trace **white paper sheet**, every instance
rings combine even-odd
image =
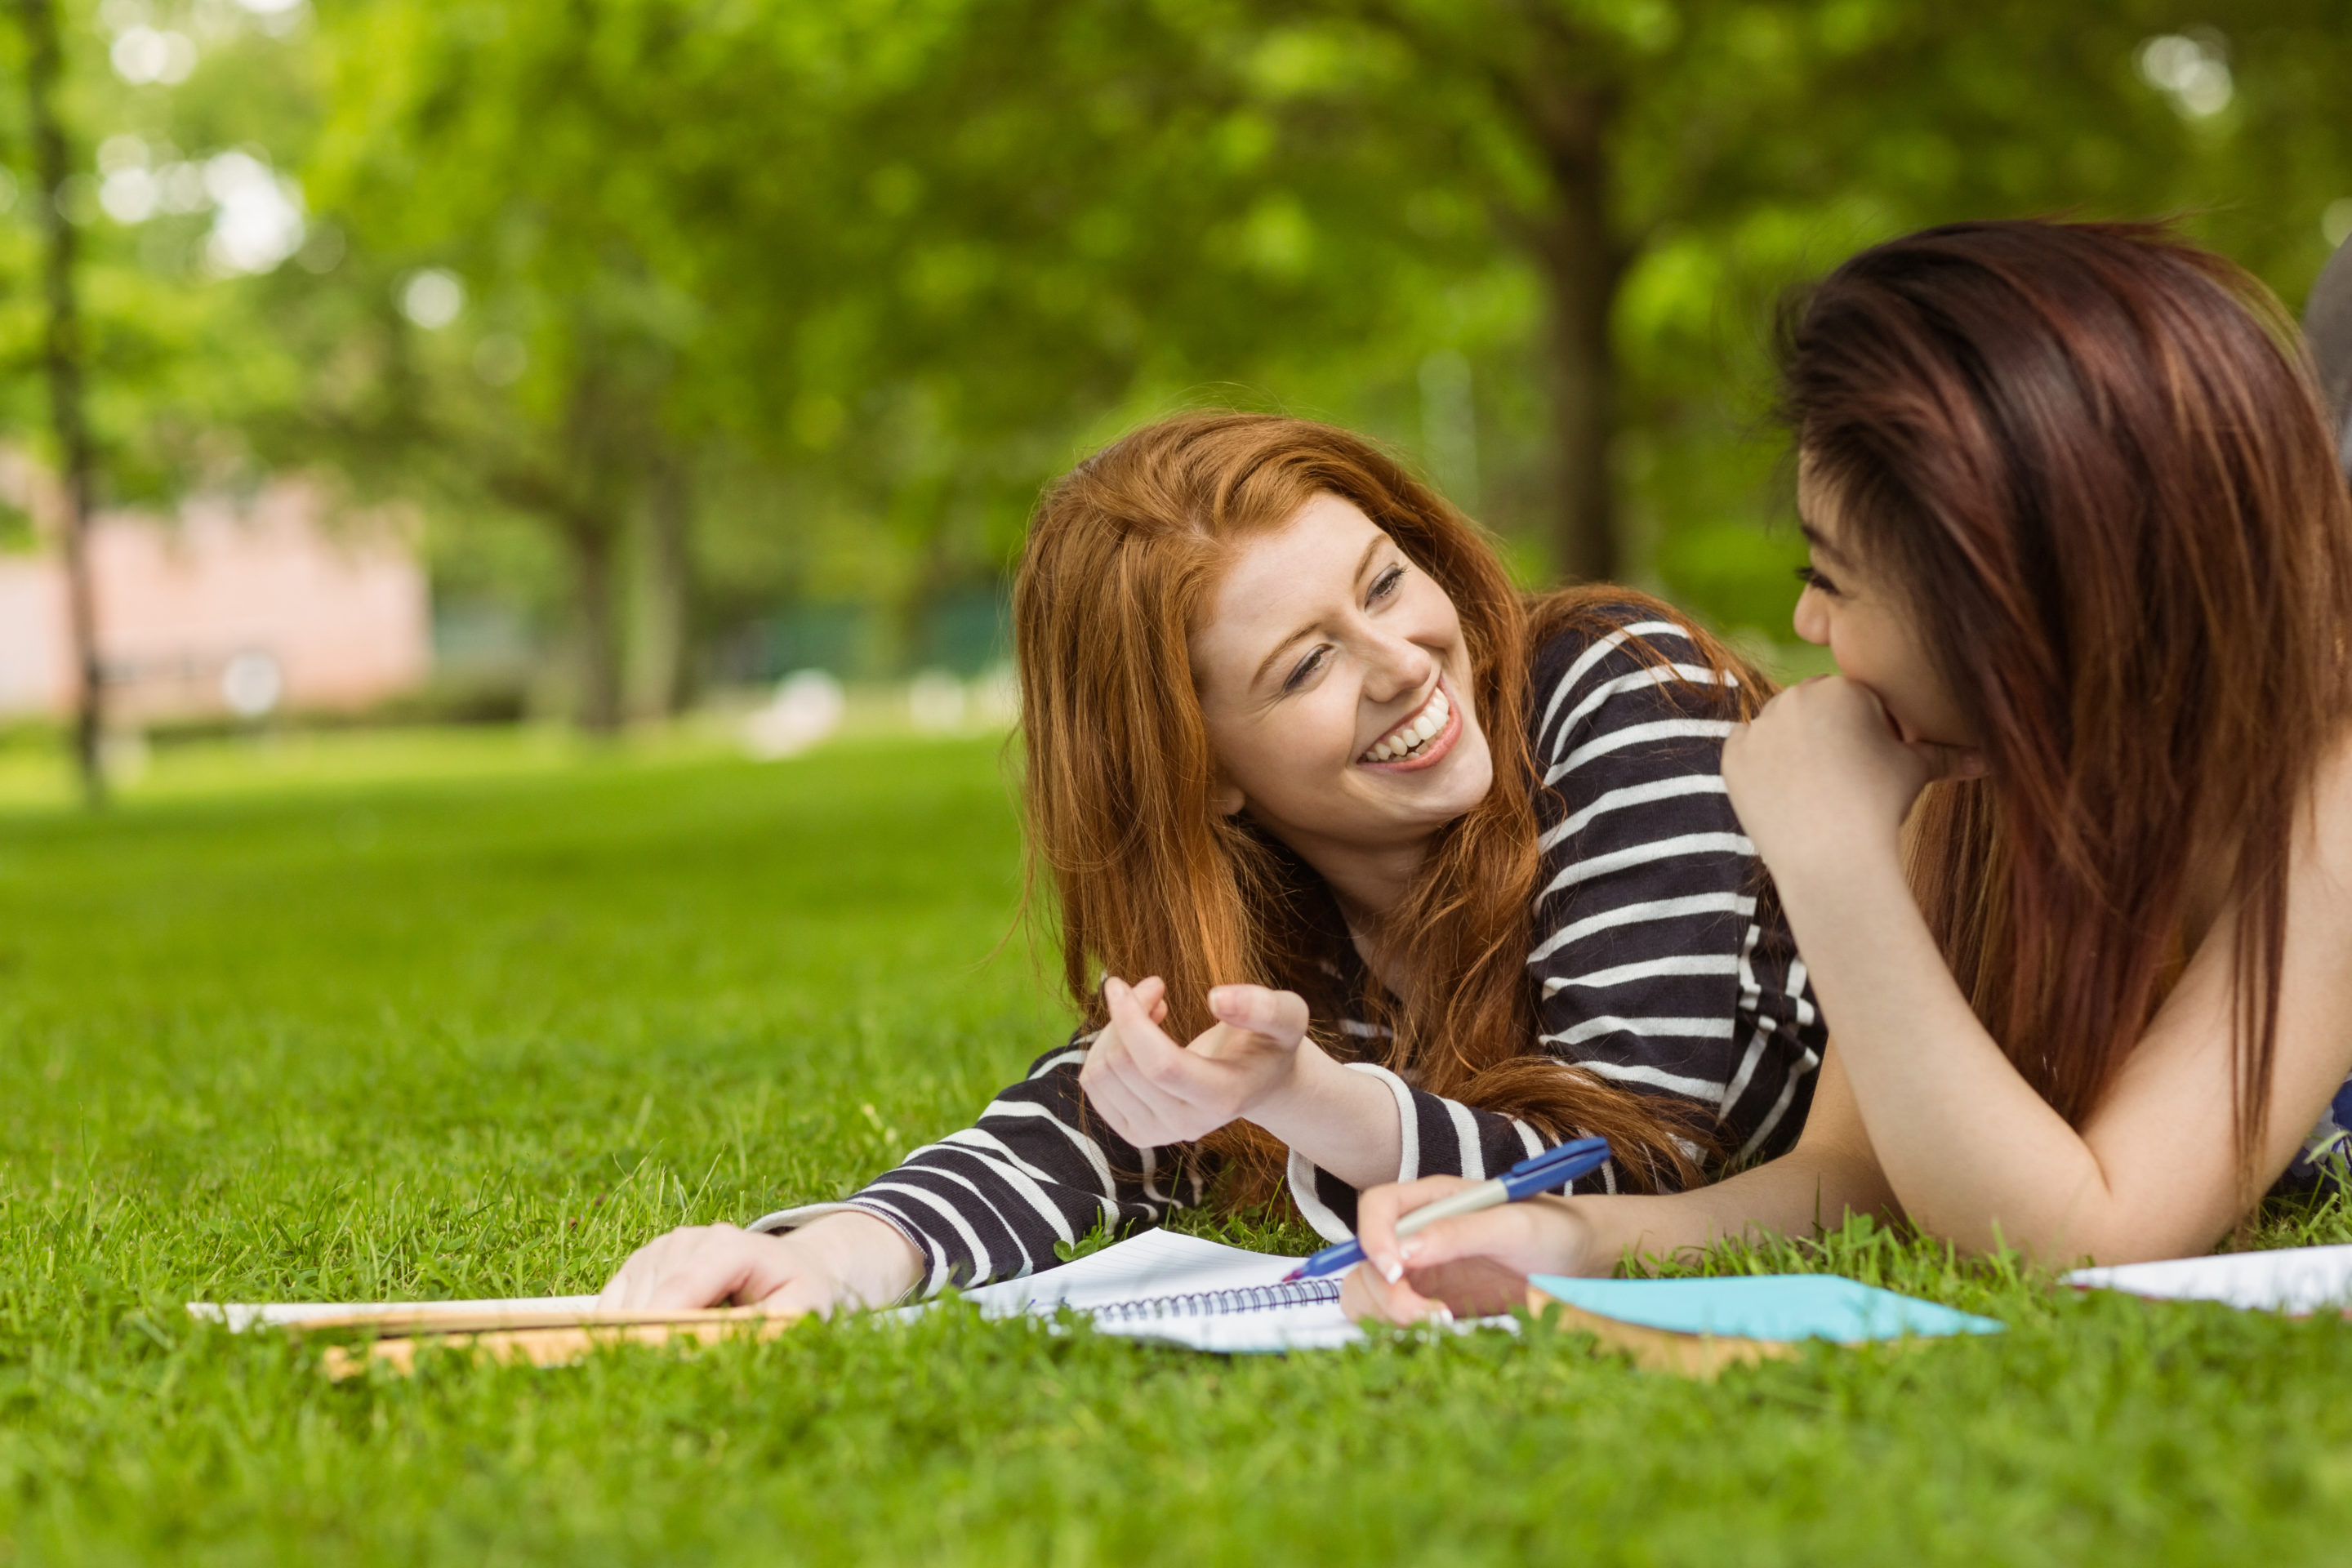
[[[289,1303],[186,1303],[189,1313],[202,1320],[224,1323],[233,1331],[242,1332],[256,1327],[286,1326],[326,1317],[394,1310],[466,1314],[508,1311],[583,1312],[593,1308],[598,1299],[595,1295],[469,1300],[355,1303],[310,1302]]]
[[[2298,1314],[2352,1306],[2352,1245],[2239,1253],[2075,1270],[2063,1278],[2067,1283],[2084,1288],[2116,1289],[2151,1298],[2215,1301],[2243,1309],[2277,1310]]]

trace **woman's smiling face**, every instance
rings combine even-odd
[[[1328,493],[1317,495],[1281,528],[1250,539],[1236,550],[1190,644],[1195,682],[1217,768],[1217,806],[1228,814],[1243,811],[1319,868],[1328,857],[1416,850],[1434,831],[1475,807],[1493,782],[1493,759],[1473,703],[1471,661],[1458,615],[1446,593],[1353,503]]]

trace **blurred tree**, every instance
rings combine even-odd
[[[18,1],[0,38],[24,48],[33,166],[0,176],[0,431],[24,440],[62,409],[76,411],[26,447],[53,468],[68,521],[58,542],[71,575],[83,549],[77,523],[102,506],[169,502],[189,489],[231,489],[257,479],[262,468],[247,437],[293,391],[284,350],[261,309],[266,273],[290,255],[302,232],[298,193],[268,166],[263,142],[281,140],[301,122],[299,90],[268,51],[241,48],[258,33],[249,11],[199,5],[174,18],[144,5]],[[108,661],[86,580],[73,591],[76,680],[84,692],[70,735],[86,779],[103,754],[104,690],[121,670]],[[234,78],[234,91],[216,97],[211,88]]]
[[[505,508],[536,520],[560,542],[570,566],[579,659],[578,717],[590,731],[611,731],[624,718],[621,565],[632,521],[649,517],[675,536],[686,530],[694,408],[706,375],[693,359],[701,329],[690,243],[680,239],[670,184],[679,138],[709,130],[687,107],[698,83],[674,56],[693,45],[679,7],[641,4],[520,4],[497,8],[390,3],[353,6],[332,18],[328,70],[331,113],[309,171],[317,199],[337,220],[383,292],[318,378],[314,421],[364,482],[429,496],[454,509]],[[684,610],[672,605],[663,623],[685,636]],[[680,559],[675,537],[660,558]]]
[[[47,245],[43,278],[47,318],[41,352],[58,458],[61,503],[60,546],[66,581],[75,698],[72,751],[85,801],[93,806],[104,804],[106,784],[100,750],[103,693],[88,545],[94,462],[82,395],[87,353],[78,291],[76,234],[68,214],[73,158],[59,100],[65,65],[56,0],[20,0],[18,10],[24,34],[26,104],[37,179],[32,188]]]
[[[1443,168],[1483,207],[1496,238],[1528,257],[1543,289],[1559,481],[1554,563],[1571,578],[1618,577],[1629,567],[1617,464],[1624,426],[1654,424],[1658,396],[1721,364],[1721,354],[1689,354],[1731,302],[1756,312],[1771,290],[1727,295],[1727,283],[1789,280],[1848,247],[1906,226],[1963,216],[2069,209],[2144,214],[2190,196],[2200,132],[2134,76],[2135,51],[2147,38],[2193,24],[2195,9],[2138,0],[2088,0],[2063,6],[2003,0],[1961,8],[1870,0],[1274,0],[1268,16],[1295,29],[1292,50],[1353,63],[1328,70],[1322,95],[1354,112],[1364,151],[1419,174]],[[2233,8],[2295,37],[2327,32],[2320,6],[2293,0]]]

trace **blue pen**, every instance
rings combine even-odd
[[[1601,1138],[1583,1138],[1559,1145],[1518,1163],[1499,1176],[1408,1213],[1399,1220],[1394,1232],[1401,1240],[1442,1219],[1517,1201],[1563,1186],[1598,1168],[1611,1157],[1609,1144]],[[1336,1273],[1364,1260],[1360,1242],[1351,1239],[1316,1252],[1285,1278],[1286,1281]]]

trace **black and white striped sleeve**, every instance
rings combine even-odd
[[[1188,1146],[1136,1150],[1095,1117],[1087,1116],[1077,1076],[1094,1036],[1083,1033],[1034,1062],[1027,1078],[1000,1093],[974,1124],[912,1152],[895,1169],[840,1202],[803,1205],[763,1216],[751,1229],[784,1232],[835,1212],[865,1212],[895,1226],[924,1254],[928,1268],[918,1296],[1026,1275],[1056,1266],[1055,1244],[1081,1239],[1107,1221],[1113,1229],[1158,1223],[1171,1208],[1200,1204],[1207,1183],[1200,1150]]]
[[[1555,639],[1538,660],[1533,733],[1538,767],[1552,797],[1539,801],[1544,863],[1530,961],[1545,1049],[1634,1092],[1671,1099],[1692,1112],[1725,1158],[1769,1157],[1791,1142],[1809,1105],[1823,1031],[1802,967],[1755,854],[1733,811],[1721,775],[1721,749],[1738,717],[1733,678],[1712,671],[1675,621],[1630,618],[1597,639],[1572,635]]]
[[[1482,1181],[1541,1151],[1554,1142],[1523,1121],[1415,1089],[1396,1073],[1372,1063],[1352,1062],[1348,1068],[1381,1079],[1394,1099],[1402,1134],[1398,1182],[1412,1181],[1426,1175],[1451,1174]],[[1288,1161],[1287,1182],[1292,1199],[1307,1223],[1328,1240],[1339,1241],[1354,1235],[1357,1190],[1293,1151]],[[1576,1183],[1574,1190],[1613,1191],[1614,1173],[1607,1168]]]

